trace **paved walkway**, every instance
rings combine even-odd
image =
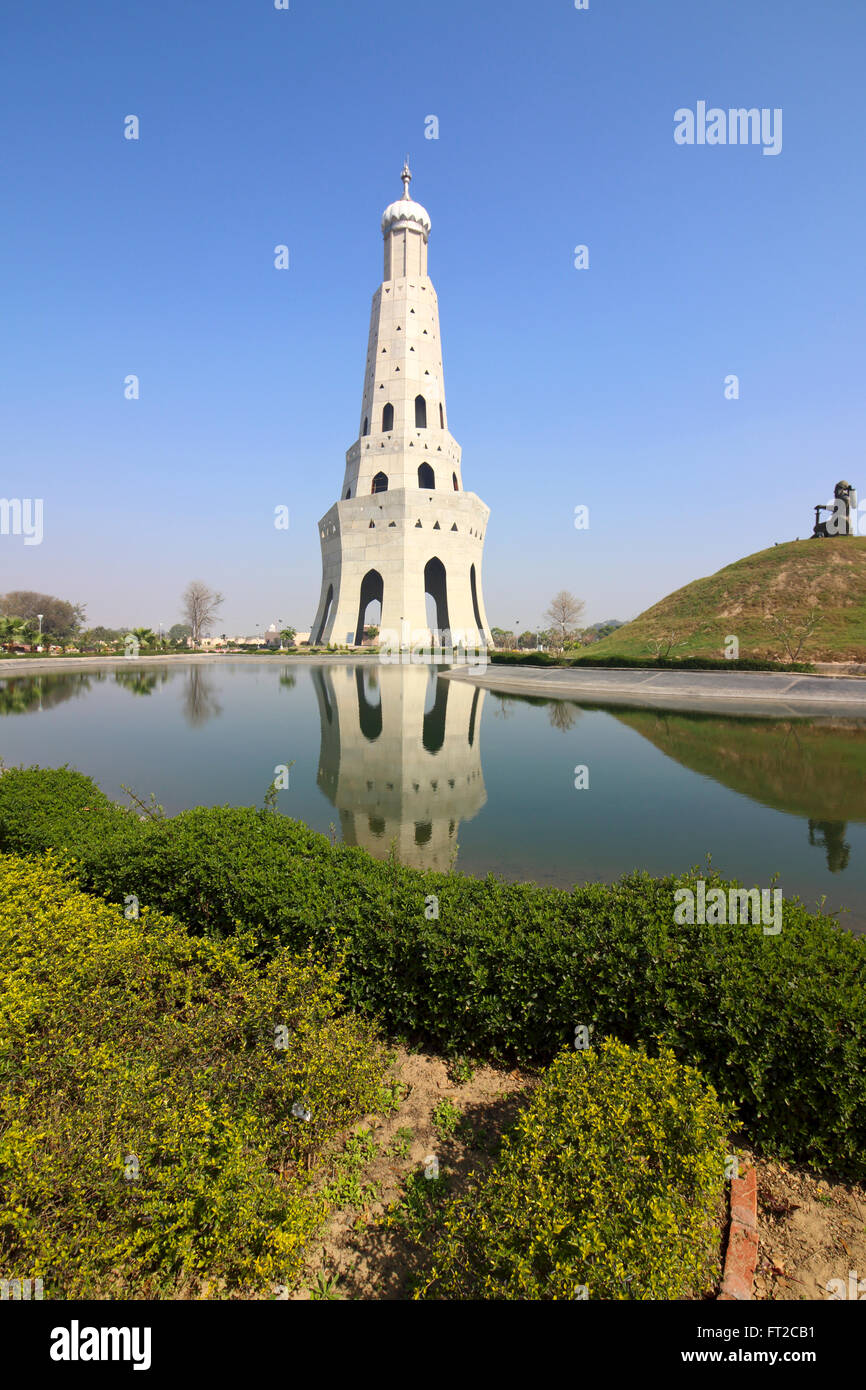
[[[602,704],[622,704],[775,716],[820,714],[866,718],[866,679],[854,677],[830,677],[771,672],[748,672],[682,671],[623,668],[598,668],[594,669],[511,667],[492,663],[483,673],[473,673],[471,668],[458,667],[444,673],[448,678],[469,681],[491,690]]]

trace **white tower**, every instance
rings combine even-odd
[[[463,491],[460,447],[448,430],[437,297],[427,273],[427,244],[431,223],[427,211],[409,197],[410,169],[405,163],[402,173],[404,194],[383,213],[384,279],[373,298],[359,436],[347,453],[341,497],[319,522],[323,570],[321,597],[309,640],[313,643],[360,644],[370,604],[381,603],[380,629],[407,642],[438,640],[444,645],[493,645],[482,596],[481,561],[489,509],[476,494]],[[436,616],[432,634],[425,601],[431,595]]]

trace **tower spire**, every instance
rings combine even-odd
[[[411,181],[412,177],[411,171],[409,165],[409,157],[407,153],[402,172],[401,177],[404,187],[403,197],[406,201],[410,199],[409,185]]]

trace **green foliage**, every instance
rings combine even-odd
[[[806,662],[785,662],[747,658],[733,660],[705,657],[658,657],[649,653],[643,656],[597,655],[590,649],[577,657],[558,657],[545,652],[491,652],[488,659],[495,664],[525,666],[586,667],[636,669],[657,668],[674,670],[745,671],[779,671],[803,673],[814,672],[814,667]]]
[[[724,1185],[726,1116],[715,1095],[694,1070],[681,1066],[668,1051],[654,1059],[610,1039],[594,1050],[562,1053],[553,1063],[508,1136],[493,1169],[444,1205],[416,1298],[540,1300],[570,1299],[674,1299],[703,1293],[713,1272],[718,1213]]]
[[[192,938],[184,926],[145,907],[127,904],[130,920],[117,908],[81,893],[51,857],[35,862],[4,855],[0,857],[0,1073],[3,1083],[0,1101],[0,1268],[43,1278],[52,1298],[184,1297],[205,1282],[261,1295],[272,1280],[291,1284],[302,1267],[304,1248],[328,1211],[327,1191],[312,1181],[345,1130],[377,1106],[387,1061],[370,1024],[342,1011],[335,973],[312,956],[277,951],[264,966],[248,959],[251,943],[241,932],[230,942]]]
[[[443,1098],[434,1108],[432,1114],[432,1124],[440,1138],[447,1138],[455,1134],[461,1119],[461,1111],[447,1098]]]
[[[759,925],[679,925],[674,922],[674,890],[695,883],[697,871],[679,878],[630,874],[614,885],[583,884],[572,891],[420,871],[375,860],[360,849],[339,845],[282,816],[246,808],[199,808],[165,820],[141,820],[109,802],[90,780],[72,771],[9,770],[0,779],[0,848],[31,853],[52,845],[74,856],[81,883],[121,903],[128,892],[210,935],[233,936],[242,921],[262,954],[311,946],[342,967],[341,981],[350,1007],[382,1017],[390,1033],[444,1054],[544,1064],[571,1041],[577,1022],[653,1051],[669,1046],[681,1061],[701,1068],[725,1102],[736,1103],[752,1141],[781,1156],[810,1161],[860,1179],[866,1176],[866,942],[794,900],[784,902],[781,933],[766,936]],[[425,898],[432,893],[439,898],[439,919],[425,919]],[[731,886],[706,871],[707,888]]]

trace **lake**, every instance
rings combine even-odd
[[[70,765],[92,776],[109,796],[126,803],[124,784],[145,800],[152,793],[169,814],[199,804],[261,804],[279,766],[289,766],[288,787],[277,794],[278,810],[383,858],[393,848],[406,864],[567,886],[582,880],[610,881],[637,867],[659,875],[711,861],[720,872],[749,886],[769,887],[774,873],[785,894],[837,912],[853,931],[866,931],[866,721],[844,718],[772,719],[663,711],[500,694],[441,676],[435,666],[385,667],[373,659],[320,662],[300,658],[218,659],[212,663],[132,662],[119,668],[0,677],[0,754],[6,764]]]

